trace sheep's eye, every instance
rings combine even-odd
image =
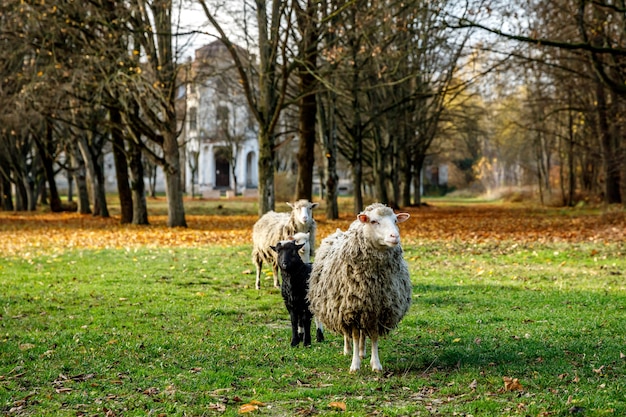
[[[377,220],[372,220],[369,222],[373,225],[375,225],[379,223]]]

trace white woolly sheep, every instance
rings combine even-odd
[[[411,305],[412,287],[407,266],[400,243],[400,234],[397,224],[409,219],[409,213],[395,214],[391,208],[377,202],[367,207],[350,226],[346,232],[338,231],[323,240],[317,252],[309,284],[309,299],[311,312],[329,329],[344,336],[344,354],[349,354],[349,341],[352,340],[352,361],[349,372],[355,372],[360,369],[361,359],[365,354],[365,335],[371,339],[371,366],[373,371],[383,371],[378,354],[378,339],[396,327]]]
[[[307,298],[309,279],[312,267],[310,263],[304,263],[300,256],[299,251],[303,248],[304,244],[298,244],[293,240],[289,240],[284,243],[280,242],[275,246],[270,247],[277,253],[277,262],[282,274],[281,294],[290,316],[292,333],[291,346],[295,347],[302,341],[304,346],[311,346],[311,336],[310,332],[312,315]],[[320,331],[318,328],[317,337],[318,342],[323,340],[323,333],[320,340]]]
[[[287,239],[288,237],[300,232],[305,233],[309,233],[309,246],[310,244],[309,256],[313,256],[315,243],[316,221],[313,219],[312,210],[319,205],[303,199],[292,204],[287,203],[293,210],[289,213],[280,213],[272,211],[265,213],[255,224],[253,228],[253,241],[252,260],[256,267],[256,289],[260,289],[260,282],[263,262],[271,264],[274,276],[274,286],[278,288],[279,286],[278,270],[276,260],[276,252],[272,251],[270,246]]]

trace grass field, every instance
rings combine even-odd
[[[278,290],[271,288],[271,277],[266,273],[260,292],[254,289],[248,232],[255,219],[253,207],[201,204],[190,209],[188,229],[167,229],[158,210],[147,227],[119,226],[116,221],[73,215],[0,213],[0,414],[12,416],[147,416],[261,415],[438,416],[583,416],[626,415],[626,246],[624,213],[601,213],[506,206],[434,204],[427,209],[411,209],[412,218],[401,226],[404,247],[413,283],[413,306],[398,328],[379,344],[384,374],[362,369],[358,374],[349,374],[350,357],[341,356],[342,338],[334,333],[309,348],[291,348],[288,317]],[[352,216],[346,215],[334,222],[319,216],[320,238],[338,227],[346,228]]]

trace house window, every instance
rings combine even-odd
[[[191,107],[189,110],[189,126],[190,130],[196,130],[197,128],[197,111],[196,107]]]

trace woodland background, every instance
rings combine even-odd
[[[186,82],[187,58],[195,46],[219,38],[230,49],[240,82],[259,127],[259,214],[275,208],[277,150],[296,133],[298,138],[298,169],[294,197],[312,199],[313,175],[323,175],[326,217],[337,218],[337,164],[346,163],[354,186],[353,211],[359,212],[367,196],[394,206],[420,205],[421,171],[427,161],[447,161],[455,167],[456,184],[473,194],[494,193],[512,186],[546,204],[572,206],[584,200],[618,205],[624,201],[626,168],[624,161],[624,41],[626,8],[620,0],[578,1],[499,1],[495,0],[433,1],[258,0],[254,2],[152,0],[34,1],[8,0],[0,5],[0,185],[3,210],[35,210],[38,204],[47,204],[54,213],[68,209],[109,217],[103,181],[103,152],[114,152],[122,223],[147,224],[148,218],[144,178],[151,167],[159,166],[166,175],[168,226],[187,226],[180,155],[186,151],[178,136],[186,116],[179,92]],[[77,186],[76,202],[64,203],[54,180],[67,171]],[[193,23],[185,18],[192,10]]]

